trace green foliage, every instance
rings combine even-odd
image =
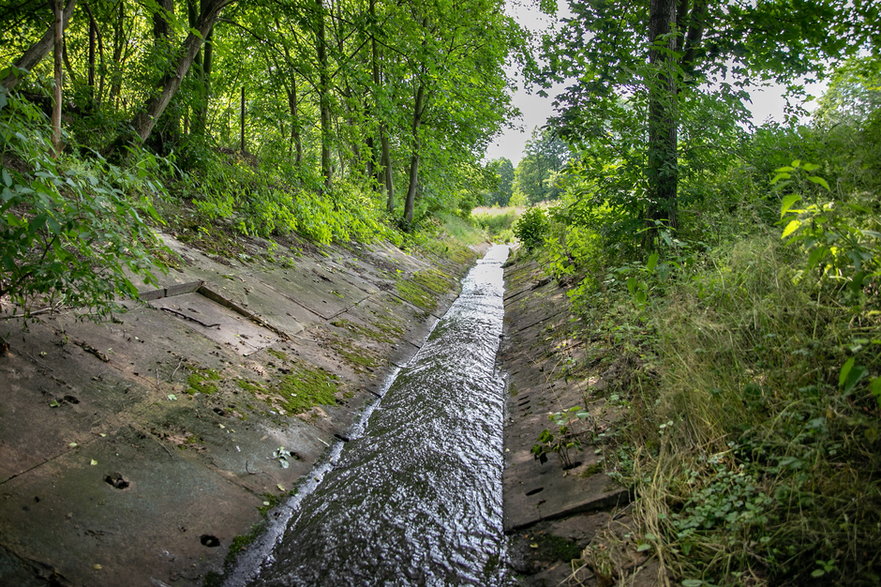
[[[543,208],[539,207],[533,207],[526,210],[518,219],[514,224],[513,229],[514,234],[526,248],[528,250],[532,250],[541,246],[549,230],[549,222],[547,214]]]
[[[781,222],[785,223],[781,237],[791,244],[800,246],[807,256],[806,275],[816,274],[819,279],[828,282],[837,287],[846,287],[857,296],[863,295],[865,286],[878,281],[881,276],[881,224],[877,202],[874,198],[865,198],[865,202],[842,202],[804,203],[802,208],[795,208],[796,204],[805,200],[801,193],[789,193],[783,197],[780,210]],[[790,186],[796,174],[806,181],[822,187],[827,192],[831,191],[829,185],[821,176],[811,174],[820,166],[796,160],[791,165],[777,169],[772,182],[782,190]]]
[[[154,198],[167,197],[161,185],[153,179],[156,158],[141,151],[132,151],[126,167],[115,166],[92,152],[86,159],[67,154],[57,158],[51,156],[49,123],[45,116],[27,103],[13,97],[0,114],[0,155],[3,165],[0,175],[0,238],[4,245],[0,265],[0,297],[18,306],[27,318],[35,309],[69,307],[81,312],[102,316],[118,308],[119,299],[137,297],[137,290],[131,278],[138,277],[152,284],[157,283],[152,272],[158,264],[153,255],[163,249],[147,220],[160,221],[153,207]]]
[[[246,235],[259,236],[287,235],[295,232],[315,242],[326,243],[354,240],[369,241],[380,237],[391,238],[391,231],[383,221],[383,204],[374,193],[362,191],[358,186],[340,181],[331,193],[323,192],[315,178],[305,178],[298,188],[290,179],[300,176],[296,168],[259,162],[255,165],[247,160],[200,148],[187,157],[198,157],[199,165],[183,176],[181,186],[186,194],[192,194],[194,205],[205,219],[211,221],[220,220],[231,221],[238,232]]]
[[[871,176],[880,140],[872,134],[878,110],[871,93],[848,77],[846,88],[860,96],[860,109],[836,98],[813,125],[795,128],[768,124],[749,135],[725,135],[717,145],[728,157],[704,158],[700,165],[715,161],[713,171],[692,169],[683,175],[680,227],[655,230],[654,254],[644,249],[646,224],[637,212],[643,204],[627,152],[595,149],[567,168],[561,204],[549,211],[550,227],[542,248],[552,275],[573,286],[569,292],[580,318],[581,336],[590,343],[589,362],[615,366],[615,395],[624,395],[627,413],[617,433],[596,439],[606,444],[603,458],[612,475],[633,486],[639,498],[634,507],[645,547],[659,554],[670,577],[685,584],[874,584],[877,580],[881,484],[873,473],[881,464],[881,330],[879,297],[879,183]],[[553,441],[551,429],[542,442]]]
[[[484,194],[482,204],[489,206],[507,206],[513,193],[513,187],[515,176],[515,170],[511,161],[505,157],[487,162],[486,169],[492,176],[489,191]]]
[[[527,203],[531,204],[558,199],[562,192],[558,184],[557,174],[562,170],[569,157],[569,151],[565,144],[555,135],[546,129],[536,129],[531,139],[527,143],[525,149],[525,155],[518,165],[514,173],[513,184],[513,190],[523,197]]]

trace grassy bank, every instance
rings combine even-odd
[[[881,287],[881,189],[870,154],[878,152],[874,118],[847,126],[763,130],[744,144],[739,160],[689,188],[703,193],[700,206],[684,205],[679,229],[662,228],[650,243],[636,230],[628,235],[614,207],[589,205],[583,191],[597,188],[583,183],[554,208],[529,213],[534,249],[551,275],[568,286],[577,314],[577,335],[590,346],[585,364],[604,384],[586,396],[584,406],[598,398],[627,412],[621,427],[591,440],[603,443],[606,469],[634,491],[633,524],[628,540],[659,560],[664,582],[683,585],[876,584],[881,580],[881,558],[875,545],[881,537]],[[609,533],[584,552],[580,562],[611,581],[620,578],[597,553],[622,552]],[[815,155],[817,164],[792,156]]]

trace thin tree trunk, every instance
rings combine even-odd
[[[54,153],[56,157],[60,155],[62,150],[61,121],[63,73],[63,48],[64,12],[62,0],[53,0],[54,18],[54,45],[53,49],[54,67],[54,80],[53,103],[51,120],[52,126],[52,141]]]
[[[205,39],[212,29],[223,8],[233,0],[209,0],[200,16],[196,32],[190,32],[183,44],[181,53],[172,73],[166,77],[158,94],[148,102],[144,110],[135,118],[134,126],[142,143],[149,137],[158,119],[162,114],[178,90],[183,79],[186,75]]]
[[[211,79],[213,63],[213,28],[205,42],[202,49],[202,60],[200,73],[201,91],[201,99],[194,111],[193,130],[194,134],[205,135],[207,127],[208,113],[211,96]]]
[[[240,106],[240,150],[242,154],[246,153],[245,126],[245,120],[246,116],[245,107],[245,88],[244,85],[241,89]]]
[[[650,0],[649,40],[652,44],[649,51],[649,59],[654,77],[647,80],[649,93],[649,116],[648,125],[649,135],[647,176],[648,182],[648,219],[652,227],[656,227],[659,221],[674,227],[677,225],[677,188],[678,184],[677,129],[678,120],[676,75],[672,55],[664,49],[674,50],[677,41],[670,33],[675,22],[676,0]],[[663,35],[669,35],[668,39],[661,44]]]
[[[410,164],[408,189],[405,203],[403,219],[405,226],[408,230],[413,221],[414,212],[418,181],[418,171],[420,159],[420,149],[419,130],[421,123],[424,107],[424,98],[425,88],[424,83],[420,81],[415,98],[414,113],[412,124],[412,131],[413,149]]]
[[[96,52],[97,26],[94,18],[90,10],[86,7],[89,18],[88,40],[89,38],[88,53],[87,80],[89,91],[90,104],[94,105],[96,96],[95,89],[96,75]]]
[[[393,213],[395,202],[393,175],[393,171],[391,163],[390,148],[389,141],[384,123],[380,124],[380,138],[381,154],[380,159],[381,171],[385,186],[387,198],[387,209],[389,213]]]
[[[109,98],[110,102],[113,107],[118,109],[118,100],[121,90],[121,79],[122,59],[124,47],[124,19],[125,15],[124,8],[124,3],[120,0],[118,6],[118,18],[114,24],[113,52],[112,59],[114,70],[111,79]]]
[[[316,30],[316,47],[319,71],[319,84],[318,88],[321,131],[321,167],[326,189],[330,189],[332,182],[331,150],[330,146],[331,140],[331,120],[329,98],[330,81],[325,39],[324,5],[322,0],[316,0],[317,17]]]
[[[24,52],[13,64],[14,68],[0,83],[4,87],[9,90],[13,89],[20,80],[24,74],[21,70],[28,72],[48,55],[49,51],[53,48],[56,35],[56,27],[54,6],[53,2],[53,21],[41,38]],[[62,30],[67,26],[74,9],[76,0],[70,0],[63,9]]]
[[[374,108],[379,120],[379,140],[380,154],[376,178],[386,195],[386,208],[390,214],[394,212],[395,197],[394,196],[393,171],[391,167],[390,147],[383,113],[378,103],[378,95],[382,82],[382,74],[380,64],[378,45],[375,34],[371,33],[371,44],[372,78],[374,86]],[[370,0],[369,11],[372,23],[376,25],[375,0]]]

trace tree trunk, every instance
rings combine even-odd
[[[202,49],[202,58],[199,79],[201,85],[200,94],[200,100],[193,113],[193,134],[206,135],[208,113],[211,96],[211,79],[213,63],[213,28],[204,42]]]
[[[380,130],[380,140],[381,152],[380,161],[381,171],[385,186],[387,198],[387,209],[389,213],[393,213],[395,202],[393,175],[393,171],[391,163],[389,139],[386,130],[385,125],[381,123]]]
[[[153,32],[155,40],[166,39],[170,38],[170,28],[168,20],[174,11],[174,7],[173,0],[159,0],[158,4],[161,10],[153,14]]]
[[[650,0],[649,40],[652,44],[649,51],[649,60],[652,67],[652,77],[647,80],[649,95],[649,114],[648,127],[649,135],[647,176],[648,182],[648,201],[647,219],[653,229],[660,222],[676,227],[677,221],[677,196],[678,174],[677,147],[677,128],[678,120],[676,75],[672,55],[664,49],[674,49],[676,45],[675,35],[671,35],[676,16],[676,0]]]
[[[95,75],[96,69],[96,52],[97,30],[97,25],[91,11],[87,9],[89,18],[88,41],[88,55],[87,78],[87,82],[89,90],[89,100],[94,107],[96,97],[95,88],[96,79]]]
[[[386,195],[386,208],[391,215],[394,211],[395,201],[393,179],[393,172],[391,165],[390,148],[384,114],[378,104],[378,95],[382,82],[382,74],[380,64],[380,55],[375,34],[371,31],[371,51],[372,79],[374,86],[374,107],[379,123],[378,129],[380,153],[378,165],[376,169],[376,178]],[[376,26],[375,0],[370,0],[369,11],[372,25]]]
[[[241,89],[240,106],[240,150],[242,154],[246,153],[245,126],[246,111],[245,96],[245,89],[244,85]]]
[[[420,81],[415,98],[414,113],[412,124],[412,132],[413,148],[410,165],[408,190],[405,202],[403,219],[405,228],[409,230],[413,220],[416,195],[418,183],[418,170],[420,159],[420,149],[419,130],[421,123],[424,107],[424,94],[425,88],[424,83]]]
[[[109,94],[109,99],[111,104],[114,108],[118,108],[118,100],[121,90],[121,79],[122,59],[125,41],[124,34],[125,29],[124,22],[125,13],[123,1],[119,3],[118,17],[114,24],[113,52],[112,59],[113,67],[116,69],[111,76],[111,80]]]
[[[54,69],[54,80],[53,103],[51,120],[52,126],[52,142],[55,157],[60,155],[62,150],[61,119],[63,73],[63,55],[64,7],[61,0],[54,0],[53,4],[54,20],[54,42],[53,47]]]
[[[300,165],[302,161],[302,143],[300,130],[299,126],[298,103],[297,87],[296,80],[291,73],[291,79],[290,88],[288,91],[288,96],[289,108],[291,116],[291,142],[294,152],[294,159],[296,164]]]
[[[323,0],[315,0],[317,13],[316,32],[316,48],[319,71],[319,84],[318,88],[321,131],[321,168],[326,190],[331,188],[332,182],[331,149],[331,118],[329,98],[330,82],[325,36],[324,8]]]
[[[135,117],[134,126],[141,141],[145,141],[150,135],[158,119],[162,114],[178,90],[183,79],[189,70],[204,40],[212,29],[223,8],[233,0],[208,0],[198,20],[196,32],[190,32],[183,44],[181,53],[172,73],[166,77],[158,94],[148,102],[143,111]]]
[[[53,47],[56,34],[56,23],[53,9],[53,21],[41,38],[24,52],[13,64],[14,68],[0,83],[4,87],[9,90],[13,89],[24,74],[21,70],[28,72],[44,58]],[[67,25],[74,9],[76,0],[69,0],[63,11],[62,25],[62,32]]]

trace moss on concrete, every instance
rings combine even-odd
[[[266,352],[272,356],[280,360],[285,361],[288,359],[287,354],[281,351],[271,348],[266,348]]]
[[[311,368],[304,365],[295,365],[289,373],[271,387],[271,393],[281,399],[281,405],[288,414],[300,414],[317,405],[333,405],[337,403],[336,395],[339,390],[338,377],[320,368]]]
[[[186,392],[192,395],[199,393],[210,395],[218,391],[218,382],[221,378],[219,372],[213,369],[196,367],[190,367],[190,373],[187,378],[187,382],[188,388]]]
[[[345,329],[358,336],[372,340],[376,342],[387,343],[392,343],[396,339],[390,333],[386,332],[381,329],[377,330],[361,325],[357,324],[345,319],[338,319],[331,322],[333,326]]]

